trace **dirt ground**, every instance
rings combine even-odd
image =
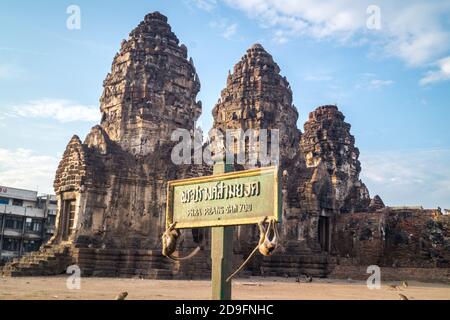
[[[114,299],[120,293],[126,291],[128,295],[127,300],[177,300],[181,299],[196,300],[210,300],[210,281],[152,280],[112,278],[81,278],[81,289],[69,290],[66,285],[67,277],[59,276],[58,277],[0,278],[0,300],[105,300]],[[233,281],[233,299],[271,300],[278,299],[302,300],[315,299],[376,300],[398,300],[401,294],[412,300],[433,299],[441,299],[450,300],[450,284],[445,284],[409,282],[407,288],[396,282],[383,282],[381,289],[368,289],[364,281],[324,279],[315,279],[310,283],[298,282],[293,278],[261,278],[256,277],[249,279],[238,279]]]

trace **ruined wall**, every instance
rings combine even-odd
[[[423,268],[450,268],[450,216],[441,214],[436,210],[408,209],[392,209],[388,207],[371,213],[363,213],[345,214],[338,216],[333,234],[334,252],[337,257],[338,264],[347,265],[377,265],[385,267],[402,268],[406,267]]]

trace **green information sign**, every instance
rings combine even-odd
[[[274,217],[277,222],[281,221],[281,208],[278,167],[267,167],[250,170],[175,181],[169,181],[168,186],[167,217],[166,221],[168,225],[175,222],[178,229],[190,228],[254,224],[259,222],[266,217]]]

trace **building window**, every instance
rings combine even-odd
[[[49,215],[47,218],[47,224],[50,225],[55,225],[56,220],[56,216],[52,215]]]
[[[41,230],[42,225],[41,221],[37,220],[34,220],[33,223],[32,230],[35,232],[40,232]]]
[[[15,206],[23,206],[23,200],[17,199],[13,199],[13,201],[12,205]]]
[[[9,198],[1,197],[0,198],[0,205],[8,205],[9,203]]]
[[[36,232],[40,232],[41,230],[42,225],[41,220],[38,219],[26,218],[26,223],[25,227],[27,231]]]
[[[2,249],[6,251],[19,251],[20,249],[20,241],[19,239],[11,238],[4,238],[3,241],[3,247]]]
[[[40,244],[41,246],[41,241],[33,240],[24,240],[23,247],[24,252],[30,252],[39,250]]]
[[[5,228],[10,229],[18,230],[22,230],[23,226],[23,222],[22,218],[11,217],[7,217],[5,223]]]
[[[27,231],[31,231],[32,229],[32,218],[26,218],[25,227],[25,228]]]

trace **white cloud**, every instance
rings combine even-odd
[[[289,37],[290,37],[289,33],[284,32],[286,31],[281,30],[277,30],[274,34],[272,38],[273,41],[277,44],[284,44],[288,42],[289,42]]]
[[[450,162],[450,149],[443,149],[441,150],[435,150],[397,151],[372,153],[362,152],[360,159],[362,166],[361,178],[368,187],[372,196],[379,194],[387,205],[422,205],[428,208],[435,208],[439,206],[443,208],[450,208],[450,170],[447,169]]]
[[[313,74],[307,75],[303,78],[307,81],[316,82],[325,82],[332,81],[333,79],[333,77],[331,75],[327,74],[323,74],[317,73],[319,74]]]
[[[433,1],[423,2],[419,1],[401,2],[397,5],[393,5],[389,10],[386,19],[386,33],[382,36],[387,37],[386,46],[387,52],[402,59],[412,66],[417,66],[422,65],[436,59],[449,50],[450,37],[450,33],[446,25],[450,16],[450,1],[445,0],[443,1]]]
[[[209,25],[213,28],[217,29],[221,31],[221,34],[225,39],[230,40],[235,36],[238,28],[238,24],[236,23],[230,23],[227,19],[223,18],[219,18],[214,21],[211,21]]]
[[[221,0],[230,6],[244,12],[250,17],[258,20],[262,27],[274,29],[273,37],[276,43],[285,43],[291,38],[302,36],[308,36],[318,39],[331,38],[340,42],[367,43],[375,50],[381,45],[382,54],[398,57],[411,66],[417,66],[422,65],[438,58],[450,48],[450,32],[445,24],[450,15],[450,0],[425,2],[416,0],[410,1],[396,1],[380,0],[375,4],[380,8],[381,30],[368,30],[366,21],[372,16],[365,11],[374,2],[367,0],[355,2],[346,0],[331,0],[318,2],[314,0]]]
[[[34,190],[39,189],[39,193],[54,193],[53,188],[53,180],[58,164],[58,160],[55,156],[37,155],[32,150],[24,149],[18,149],[12,150],[0,148],[0,185]]]
[[[217,5],[217,1],[215,0],[188,0],[188,3],[191,3],[200,9],[207,11],[212,11],[215,7]]]
[[[394,80],[384,79],[378,79],[376,74],[372,73],[366,73],[362,74],[357,83],[355,86],[355,89],[376,90],[382,89],[382,88],[391,86],[396,83],[395,82]]]
[[[377,89],[394,84],[394,81],[392,80],[386,80],[374,79],[370,81],[370,88]]]
[[[237,24],[235,23],[226,27],[225,31],[223,32],[222,36],[227,39],[231,39],[236,33],[237,29]]]
[[[423,85],[427,85],[432,83],[437,82],[448,80],[450,80],[450,56],[439,61],[438,64],[439,69],[434,71],[430,71],[420,80],[420,84]]]
[[[12,115],[17,116],[31,118],[47,118],[59,121],[63,123],[79,121],[95,121],[99,120],[100,116],[99,108],[94,106],[88,106],[79,104],[70,100],[58,99],[43,99],[39,100],[30,101],[24,104],[11,107]]]

